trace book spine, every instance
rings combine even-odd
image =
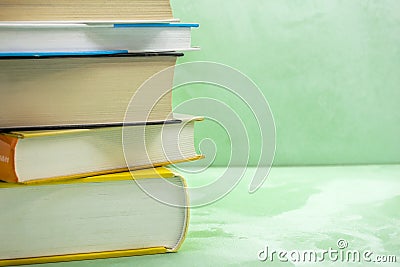
[[[190,217],[190,201],[189,197],[188,186],[185,178],[177,173],[170,171],[173,173],[177,176],[180,177],[182,184],[184,188],[184,192],[186,201],[184,209],[185,209],[185,215],[186,213],[184,227],[182,230],[181,236],[175,247],[171,249],[168,249],[167,252],[176,252],[179,250],[183,243],[186,238],[188,232]]]
[[[18,182],[18,178],[15,169],[15,151],[16,145],[18,141],[18,138],[9,136],[1,135],[0,136],[0,180],[8,182],[14,183]]]

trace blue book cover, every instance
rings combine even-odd
[[[156,27],[171,28],[175,27],[182,28],[198,28],[199,26],[199,24],[193,23],[122,23],[118,24],[114,24],[114,28],[149,28]]]

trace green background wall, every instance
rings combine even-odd
[[[334,0],[327,1],[311,0],[306,1],[294,0],[201,0],[197,1],[171,0],[175,16],[185,22],[199,22],[201,27],[193,31],[193,45],[201,46],[201,52],[188,52],[179,63],[195,61],[213,61],[229,65],[248,75],[260,88],[268,100],[275,118],[277,132],[275,165],[300,165],[400,163],[400,0],[384,1],[360,0],[356,1]],[[225,165],[229,157],[229,140],[223,135],[215,134],[219,130],[207,122],[197,126],[197,140],[212,135],[218,147],[215,165]],[[197,96],[220,94],[217,88],[197,84],[186,90],[177,90],[174,94],[175,104]],[[250,134],[253,138],[252,145],[257,146],[257,135],[250,128]],[[221,96],[228,102],[235,103],[231,96]],[[250,158],[253,164],[257,155]]]

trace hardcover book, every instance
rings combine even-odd
[[[54,56],[40,56],[0,57],[0,129],[33,128],[39,128],[47,126],[69,126],[111,124],[121,124],[124,120],[126,110],[131,99],[143,83],[155,74],[167,68],[173,68],[176,62],[176,58],[183,54],[171,53],[96,55],[84,55]],[[159,96],[159,101],[155,104],[149,97],[137,102],[130,115],[131,122],[162,121],[169,119],[172,111],[171,93],[162,94],[172,88],[173,80],[173,71],[169,71],[153,82],[148,94]]]
[[[2,211],[0,218],[0,234],[1,238],[0,247],[0,266],[42,263],[115,257],[174,252],[178,250],[184,239],[188,224],[189,211],[187,207],[188,201],[184,178],[164,168],[131,172],[126,172],[65,181],[56,183],[49,183],[30,185],[0,183],[0,207]],[[144,184],[154,192],[161,192],[175,203],[179,203],[181,207],[174,207],[157,201],[142,191],[134,179],[141,179],[140,183]],[[165,179],[176,186],[165,186]]]
[[[127,53],[184,51],[197,49],[191,47],[191,28],[198,27],[198,24],[170,23],[122,23],[116,24],[105,21],[96,23],[60,23],[56,22],[40,23],[0,23],[0,56],[6,56],[20,53],[49,52],[76,52],[106,50],[123,50]]]
[[[84,1],[80,0],[2,0],[0,3],[0,21],[74,21],[95,21],[114,20],[118,21],[125,20],[169,20],[173,19],[171,6],[169,0],[114,0],[110,1],[104,0],[88,0]]]
[[[184,117],[173,121],[151,125],[130,125],[114,127],[106,127],[87,129],[53,130],[39,131],[20,131],[8,132],[0,134],[0,180],[15,183],[25,183],[46,180],[60,180],[83,177],[107,173],[119,172],[128,170],[146,168],[199,159],[203,156],[196,154],[194,142],[194,123],[201,118],[191,117]]]

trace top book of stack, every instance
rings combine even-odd
[[[0,0],[0,51],[0,57],[17,56],[53,56],[82,53],[86,55],[136,53],[170,52],[195,50],[199,48],[191,46],[191,28],[196,28],[199,24],[190,24],[178,23],[180,19],[174,19],[171,6],[169,0],[84,0]]]
[[[167,21],[173,21],[173,15],[169,0],[84,0],[86,1],[78,0],[2,0],[0,3],[0,21],[4,22],[23,21],[29,22],[32,21],[44,21],[84,22],[119,21],[146,21],[150,20]]]

